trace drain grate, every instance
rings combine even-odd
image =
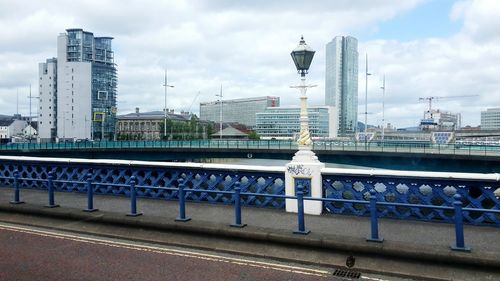
[[[353,279],[358,279],[361,277],[361,273],[354,271],[347,270],[341,269],[337,269],[333,272],[333,276],[346,278]]]

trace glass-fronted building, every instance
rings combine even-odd
[[[60,34],[58,38],[56,74],[52,80],[57,86],[56,94],[50,100],[56,103],[50,108],[43,102],[49,92],[45,93],[48,88],[42,82],[46,83],[43,72],[48,67],[40,64],[40,103],[39,126],[45,127],[44,115],[55,117],[55,134],[49,139],[42,139],[42,141],[88,139],[110,140],[114,138],[116,118],[116,95],[117,81],[116,70],[111,42],[113,38],[109,37],[94,37],[93,33],[78,29],[67,29],[65,33]]]
[[[358,88],[358,56],[357,39],[350,36],[336,36],[333,40],[326,45],[326,59],[325,82],[325,105],[329,106],[333,106],[337,108],[337,120],[338,136],[346,136],[353,135],[356,131],[357,126]]]
[[[260,137],[264,139],[296,139],[300,131],[300,107],[294,106],[296,107],[289,106],[291,107],[280,107],[268,108],[263,112],[256,113],[256,123],[255,130]],[[308,107],[309,129],[312,138],[331,138],[335,137],[335,124],[334,120],[335,112],[335,108],[326,106],[314,106]]]
[[[500,130],[500,108],[490,108],[485,111],[481,111],[481,130]]]
[[[266,97],[244,98],[242,99],[222,100],[222,107],[220,101],[216,101],[200,103],[200,120],[203,120],[215,122],[220,122],[221,118],[221,110],[222,112],[222,123],[235,122],[251,127],[255,127],[256,115],[259,112],[263,112],[269,107],[277,107],[280,105],[280,101],[279,97],[265,96]]]

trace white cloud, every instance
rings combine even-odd
[[[369,80],[370,89],[369,112],[377,112],[376,116],[369,116],[369,123],[381,124],[381,98],[382,94],[380,88],[383,73],[387,75],[386,108],[386,120],[399,126],[411,126],[416,125],[427,107],[427,103],[417,104],[419,97],[436,96],[448,96],[479,95],[475,97],[451,98],[440,99],[433,103],[433,108],[461,113],[464,125],[480,125],[480,111],[490,107],[500,107],[500,68],[500,49],[498,45],[500,37],[500,32],[497,27],[500,23],[496,24],[500,18],[500,1],[463,1],[456,4],[450,14],[453,20],[464,19],[464,26],[460,32],[448,38],[432,38],[407,42],[380,40],[362,43],[360,54],[368,51],[375,76],[371,76]],[[360,95],[360,109],[364,104],[364,90]],[[360,89],[364,89],[364,76],[360,75]]]
[[[361,1],[243,1],[106,1],[0,1],[0,60],[3,66],[0,70],[0,113],[12,114],[14,110],[16,88],[27,89],[27,85],[37,83],[38,63],[56,55],[56,36],[68,28],[82,28],[100,36],[114,36],[115,61],[118,65],[118,102],[120,113],[129,112],[140,106],[141,111],[162,109],[163,105],[163,70],[166,65],[169,70],[169,82],[176,86],[168,92],[168,105],[177,109],[187,109],[197,97],[192,110],[197,111],[199,101],[213,100],[222,83],[225,97],[230,98],[270,95],[280,96],[284,105],[298,104],[298,94],[287,86],[298,81],[289,53],[296,45],[301,34],[317,52],[308,78],[310,82],[319,86],[310,91],[310,104],[324,103],[324,47],[336,35],[376,29],[377,24],[390,19],[419,5],[424,0],[400,1],[395,0]],[[437,102],[442,109],[458,110],[464,113],[466,123],[478,124],[479,111],[488,106],[494,106],[499,97],[498,70],[500,55],[495,43],[499,37],[495,27],[500,25],[496,1],[464,1],[456,4],[450,14],[450,19],[464,21],[462,32],[449,38],[433,38],[406,42],[378,40],[366,42],[360,37],[360,72],[364,71],[363,60],[365,51],[369,52],[372,75],[369,84],[369,111],[376,113],[369,116],[370,124],[381,118],[381,92],[379,88],[382,72],[387,74],[387,104],[386,120],[398,126],[410,126],[417,123],[425,107],[417,102],[419,96],[481,94],[481,98]],[[363,107],[364,97],[364,76],[360,73],[359,102]],[[23,109],[26,115],[27,99],[23,99]]]

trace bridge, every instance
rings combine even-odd
[[[278,140],[192,140],[190,141],[136,141],[57,143],[16,143],[0,145],[0,153],[4,155],[17,155],[51,157],[67,157],[96,159],[103,158],[163,161],[204,159],[213,158],[249,158],[272,159],[290,159],[297,150],[297,142]],[[500,160],[500,146],[467,144],[438,144],[407,142],[368,142],[336,141],[315,141],[312,148],[323,162],[403,170],[454,171],[458,172],[466,170],[472,172],[500,172],[497,165]]]
[[[430,278],[443,277],[448,271],[437,270],[436,263],[445,263],[447,268],[453,268],[458,279],[496,280],[499,275],[500,247],[497,240],[500,223],[500,174],[445,173],[322,168],[323,197],[311,197],[308,180],[296,182],[296,193],[292,196],[285,194],[285,167],[271,167],[113,160],[67,159],[0,156],[0,164],[0,196],[4,201],[0,206],[2,220],[10,220],[5,214],[25,214],[53,217],[104,224],[110,224],[200,235],[210,234],[227,238],[244,240],[260,247],[271,244],[286,245],[298,251],[298,255],[305,259],[304,249],[315,249],[323,259],[320,263],[332,263],[332,253],[336,254],[333,264],[340,267],[338,257],[348,253],[361,258],[357,268],[362,271],[397,271],[403,274]],[[324,215],[312,216],[304,214],[304,204],[310,201],[321,201]],[[297,213],[284,213],[287,198],[296,201]],[[403,259],[419,265],[417,270],[402,265]],[[5,202],[6,198],[11,198],[11,204]],[[422,264],[429,267],[422,269]]]

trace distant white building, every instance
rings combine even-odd
[[[432,109],[432,110],[424,112],[424,118],[421,120],[420,125],[421,130],[426,131],[452,131],[457,130],[461,128],[461,115],[445,111],[442,111],[438,109]]]
[[[23,135],[24,137],[29,139],[36,138],[38,134],[37,128],[36,124],[38,123],[34,122],[30,123],[32,124],[26,124],[26,126],[23,130]]]
[[[265,111],[269,107],[276,107],[280,106],[280,101],[279,97],[266,96],[264,97],[259,97],[225,100],[222,101],[222,107],[220,101],[204,102],[200,103],[200,120],[203,120],[215,122],[220,122],[221,112],[222,111],[222,123],[235,122],[251,127],[255,127],[256,113]]]
[[[481,130],[500,130],[500,108],[490,108],[485,111],[481,111]]]
[[[264,139],[295,139],[300,131],[300,107],[296,106],[290,106],[288,107],[268,107],[265,111],[257,113],[255,130],[260,137]],[[337,116],[336,107],[328,106],[308,106],[309,131],[312,138],[336,138],[338,130],[336,119]]]
[[[29,138],[29,136],[35,137],[37,134],[36,125],[30,126],[26,120],[16,119],[6,119],[4,120],[0,120],[0,138],[4,142],[8,142],[12,140],[12,138],[20,138],[22,139]]]

